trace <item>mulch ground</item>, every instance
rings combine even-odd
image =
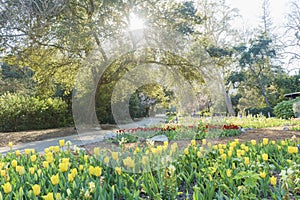
[[[0,147],[7,146],[8,142],[13,142],[13,144],[25,143],[53,138],[63,137],[72,135],[77,134],[73,127],[68,128],[50,129],[44,130],[32,131],[12,132],[0,133]],[[270,128],[256,129],[248,131],[247,132],[235,137],[220,138],[216,139],[212,139],[209,141],[213,144],[218,143],[226,143],[231,140],[238,138],[241,142],[248,141],[253,139],[257,140],[261,140],[264,138],[268,138],[271,140],[279,140],[283,139],[290,138],[295,135],[300,140],[300,131],[291,131],[283,130],[283,127],[273,127],[275,128]],[[115,148],[117,145],[110,143],[103,141],[105,142],[100,142],[89,145],[83,147],[87,149],[92,149],[95,147],[106,148],[110,149],[111,148]],[[191,142],[186,140],[182,140],[180,141],[172,141],[169,143],[177,142],[179,146],[186,146]],[[102,129],[108,130],[116,127],[110,125],[101,125]],[[127,144],[130,145],[134,148],[134,144]]]

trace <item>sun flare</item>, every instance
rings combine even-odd
[[[129,24],[129,30],[134,30],[143,29],[145,27],[144,20],[142,19],[138,16],[137,15],[132,13],[131,15],[130,13],[129,21],[130,19]]]

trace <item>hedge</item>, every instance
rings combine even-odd
[[[274,108],[274,113],[276,117],[284,119],[289,119],[295,117],[293,109],[293,104],[300,101],[300,98],[297,98],[292,100],[286,101],[284,101],[277,104]]]
[[[68,110],[68,106],[62,99],[58,98],[48,98],[44,99],[37,97],[28,96],[17,94],[6,93],[6,94],[0,96],[0,131],[17,131],[32,130],[52,128],[63,127],[73,124],[72,123],[71,113]]]

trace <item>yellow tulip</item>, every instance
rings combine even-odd
[[[59,174],[55,174],[57,175],[52,175],[50,179],[51,179],[51,183],[54,185],[58,184],[59,182]]]
[[[31,162],[35,162],[37,158],[36,155],[34,155],[30,156],[30,158]]]
[[[289,154],[293,154],[296,153],[294,154],[298,153],[298,148],[297,147],[289,146],[288,145],[288,149],[287,149]]]
[[[5,193],[10,193],[12,191],[12,187],[10,183],[8,182],[3,185],[2,186],[3,189]]]
[[[266,177],[266,173],[264,172],[260,172],[260,177],[264,179]]]
[[[54,162],[54,158],[52,152],[48,152],[45,156],[47,162],[49,163],[53,163]]]
[[[229,169],[227,169],[226,172],[227,177],[231,177],[231,170]]]
[[[95,147],[94,150],[94,154],[97,156],[101,155],[100,154],[100,148],[99,147]]]
[[[20,150],[16,150],[15,152],[16,156],[21,156],[21,154]]]
[[[133,168],[134,166],[134,162],[131,157],[127,157],[126,159],[123,159],[123,164],[128,167]]]
[[[247,166],[250,162],[249,157],[245,157],[244,160],[244,162]]]
[[[30,154],[31,153],[31,149],[25,149],[24,151],[26,155]]]
[[[93,166],[89,166],[89,173],[92,175],[94,175],[95,169]]]
[[[196,140],[191,140],[191,144],[192,146],[196,146]]]
[[[271,143],[271,144],[275,145],[273,144],[276,144],[276,141],[272,140]]]
[[[232,155],[232,151],[229,150],[228,153],[228,157],[231,157]]]
[[[47,195],[43,196],[44,200],[54,200],[54,198],[53,193],[48,193]]]
[[[1,170],[0,173],[2,177],[6,176],[6,171],[5,170]]]
[[[14,166],[14,169],[17,165],[17,161],[16,160],[12,160],[11,164],[13,168]]]
[[[185,148],[184,150],[184,154],[187,155],[189,154],[189,152],[188,148]]]
[[[8,145],[11,149],[13,145],[13,143],[11,142],[9,142]]]
[[[36,184],[32,186],[32,189],[35,196],[38,196],[41,192],[41,187],[37,184]]]
[[[65,143],[65,140],[63,139],[61,140],[59,140],[59,145],[62,147],[64,147]]]
[[[44,168],[48,168],[49,167],[49,163],[47,161],[43,161],[43,166]]]
[[[107,165],[109,162],[109,157],[107,156],[104,158],[104,161]]]
[[[221,155],[224,154],[224,149],[219,149],[219,151]]]
[[[202,155],[201,151],[198,151],[197,153],[197,157],[200,158],[202,157]]]
[[[280,150],[282,149],[281,146],[278,145],[277,147],[279,151]]]
[[[140,151],[139,147],[136,147],[134,151],[134,154],[136,154]]]
[[[60,193],[56,193],[56,200],[60,200],[61,198],[61,194]]]
[[[256,140],[251,140],[251,144],[254,145],[256,145]]]
[[[37,171],[38,176],[40,176],[42,172],[41,168],[40,170],[39,168]]]
[[[33,167],[30,167],[29,170],[30,174],[34,174],[35,170]]]
[[[178,146],[177,143],[173,143],[171,146],[171,150],[169,150],[173,153],[177,150]]]
[[[74,169],[71,169],[71,173],[74,178],[75,178],[78,173],[77,169],[76,168],[72,168]]]
[[[269,140],[268,138],[263,138],[263,145],[267,145]]]
[[[97,167],[95,167],[94,171],[94,175],[98,177],[101,176],[102,171],[102,167],[101,169],[98,165]]]
[[[44,150],[45,154],[49,153],[50,151],[50,149],[49,148],[45,148]]]
[[[70,182],[74,181],[74,177],[70,172],[68,175],[68,182]]]
[[[157,145],[157,150],[158,152],[162,152],[163,148],[160,144],[158,147]]]
[[[118,175],[122,175],[121,174],[122,171],[120,167],[115,167],[115,171],[116,171]]]
[[[233,170],[236,169],[235,163],[232,163],[232,168]]]
[[[262,157],[264,161],[267,161],[268,159],[268,154],[262,154]]]
[[[60,149],[59,148],[61,147],[57,146],[54,146],[53,149],[53,151],[57,153],[57,151],[58,153]]]
[[[206,139],[202,139],[202,145],[206,145],[207,144],[207,140]]]
[[[69,165],[70,164],[66,162],[64,163],[59,163],[59,168],[60,172],[66,172],[68,169]]]
[[[84,168],[84,166],[83,165],[79,165],[79,169],[81,172]]]
[[[270,183],[274,186],[276,186],[277,177],[276,179],[273,175],[270,179]]]
[[[112,158],[116,161],[118,161],[118,152],[112,152],[111,155],[112,153]]]
[[[22,166],[16,166],[16,170],[19,174],[20,175],[24,175],[25,173],[25,168]]]
[[[224,160],[228,157],[227,156],[226,154],[222,154],[221,157],[222,160]]]

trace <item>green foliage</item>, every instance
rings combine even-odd
[[[284,101],[277,104],[274,108],[274,113],[276,117],[280,118],[287,119],[295,117],[293,109],[293,104],[300,101],[300,98],[297,98],[292,100],[286,101]]]
[[[33,97],[17,94],[6,93],[0,97],[0,131],[15,131],[30,130],[52,128],[61,127],[66,126],[71,124],[71,115],[68,111],[66,103],[60,99],[54,98],[41,99],[37,97]]]
[[[262,115],[266,117],[270,117],[269,116],[270,113],[270,116],[274,116],[273,111],[273,109],[269,107],[259,108],[253,107],[255,108],[251,108],[245,109],[245,111],[246,113],[251,115],[254,116],[258,115]]]

